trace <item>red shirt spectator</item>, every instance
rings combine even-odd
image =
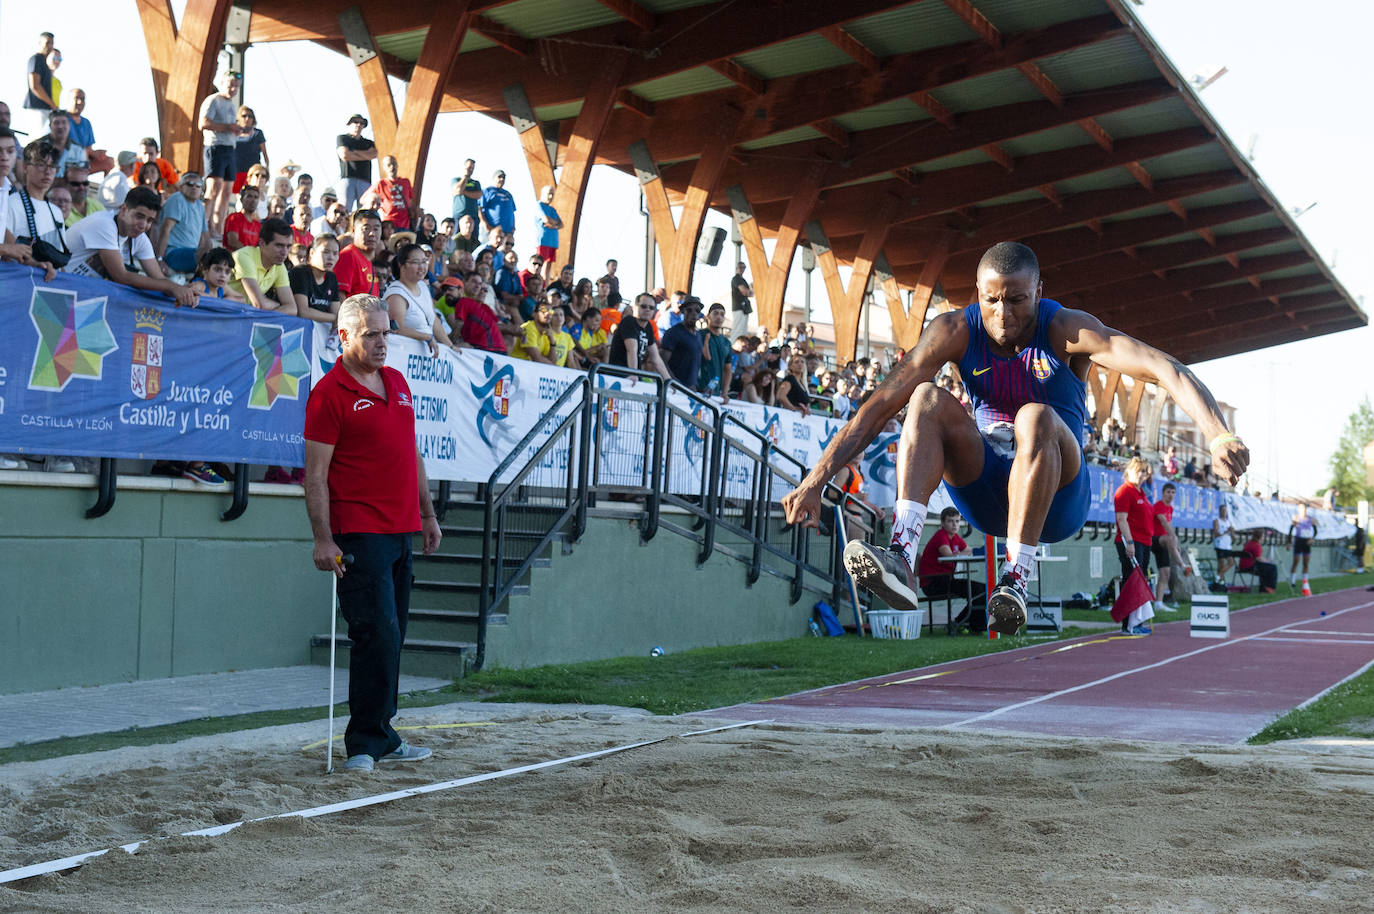
[[[1242,551],[1246,554],[1239,559],[1239,568],[1243,571],[1247,571],[1251,570],[1262,555],[1262,545],[1257,541],[1251,538],[1242,547]]]
[[[507,352],[496,315],[484,302],[468,297],[462,297],[454,307],[454,319],[461,322],[459,333],[464,342],[475,348],[504,354]]]
[[[255,247],[259,245],[261,222],[255,218],[240,212],[234,212],[227,217],[224,227],[224,235],[225,247],[232,251],[242,247]],[[236,243],[230,239],[230,233],[235,233],[238,238]]]
[[[312,245],[314,237],[312,233],[292,226],[292,244],[301,244],[307,247]]]
[[[1172,506],[1162,500],[1157,502],[1153,505],[1151,518],[1152,524],[1153,536],[1159,536],[1164,535],[1164,530],[1162,526],[1156,523],[1156,516],[1162,515],[1166,521],[1172,523],[1172,517],[1173,511]],[[1131,528],[1134,534],[1134,523]]]
[[[1126,514],[1133,541],[1149,546],[1154,535],[1153,514],[1153,507],[1140,488],[1124,482],[1114,493],[1114,511]],[[1119,529],[1115,538],[1119,542],[1121,538]]]
[[[382,176],[369,190],[377,196],[377,206],[382,220],[391,222],[396,230],[407,230],[412,227],[411,212],[414,202],[414,193],[409,179],[397,177],[397,163],[393,156],[386,156],[381,159]]]
[[[967,550],[967,544],[958,534],[947,531],[942,527],[932,537],[921,554],[918,566],[919,582],[923,588],[929,585],[931,578],[942,575],[953,575],[955,564],[940,561],[940,546],[947,546],[956,554]]]
[[[376,283],[372,261],[365,252],[350,244],[341,251],[333,272],[337,279],[341,296],[345,298],[354,294],[364,293],[378,295],[380,291]]]

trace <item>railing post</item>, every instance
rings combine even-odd
[[[113,506],[116,494],[116,458],[101,457],[97,473],[97,502],[85,511],[85,518],[90,519],[99,518],[107,513]]]
[[[450,480],[440,480],[438,484],[438,501],[435,506],[436,520],[440,525],[444,522],[451,495],[451,490],[452,484]]]
[[[248,475],[249,465],[245,463],[235,464],[234,473],[233,497],[230,507],[221,514],[221,521],[227,522],[235,520],[245,512],[248,498]]]
[[[589,496],[589,474],[594,451],[598,450],[595,445],[595,436],[593,422],[598,412],[596,394],[597,366],[593,366],[585,382],[582,410],[580,418],[580,439],[578,443],[578,477],[577,488],[579,499],[573,522],[572,539],[575,543],[584,535],[587,523],[587,512]]]
[[[766,503],[771,491],[771,473],[768,469],[768,460],[772,447],[771,442],[764,440],[760,446],[759,462],[756,464],[753,506],[753,525],[754,539],[752,557],[747,581],[749,585],[755,584],[761,574],[762,546],[767,530],[766,526],[768,513]]]
[[[651,463],[649,477],[649,488],[646,500],[646,519],[641,535],[642,542],[649,542],[657,532],[663,482],[663,457],[665,441],[664,429],[667,410],[667,386],[661,379],[657,384],[657,397],[654,407],[654,427],[648,450]]]
[[[697,563],[699,566],[705,563],[713,553],[717,519],[719,510],[721,478],[723,472],[722,461],[725,412],[719,411],[713,426],[710,455],[707,461],[707,492],[704,506],[706,518],[702,544]]]

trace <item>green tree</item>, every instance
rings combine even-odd
[[[1338,503],[1351,506],[1361,499],[1370,499],[1374,492],[1366,483],[1366,473],[1364,459],[1364,447],[1374,440],[1374,409],[1367,395],[1357,408],[1349,417],[1336,449],[1328,461],[1331,471],[1331,484],[1338,492]]]

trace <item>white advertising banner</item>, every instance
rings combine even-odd
[[[586,373],[469,349],[457,352],[441,347],[435,358],[421,342],[392,335],[386,363],[406,376],[416,408],[418,445],[430,479],[484,483],[562,393]],[[595,479],[600,485],[646,486],[646,423],[652,422],[652,399],[657,385],[634,377],[598,376],[601,406],[592,429],[597,445]],[[804,467],[812,467],[842,426],[842,421],[734,400],[726,404],[711,401],[739,424],[726,423],[726,434],[742,451],[757,454],[757,434]],[[1292,506],[1180,484],[1175,516],[1176,526],[1209,528],[1218,496],[1232,505],[1234,527],[1241,530],[1262,527],[1287,533],[1294,512]],[[709,426],[711,413],[687,397],[674,391],[669,398],[679,414],[668,413],[671,477],[666,488],[687,495],[699,490],[709,440],[683,413]],[[899,429],[879,433],[860,460],[869,502],[890,507],[896,500],[896,469]],[[337,338],[329,325],[316,323],[312,383],[330,369],[338,354]],[[1111,521],[1110,495],[1120,480],[1120,472],[1094,466],[1094,492],[1103,496],[1090,513],[1090,520]],[[531,484],[558,486],[566,479],[569,456],[565,443],[546,455]],[[754,463],[740,453],[733,453],[727,463],[726,495],[748,497]],[[1320,539],[1346,538],[1355,528],[1331,512],[1312,511]],[[512,470],[520,470],[545,442],[557,423],[547,423],[544,434],[512,463]],[[950,503],[942,484],[928,507],[933,516]],[[772,493],[775,500],[787,491],[775,480]],[[785,465],[788,474],[800,471]]]

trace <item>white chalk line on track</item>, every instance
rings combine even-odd
[[[1368,631],[1358,632],[1336,631],[1305,629],[1288,628],[1284,630],[1289,634],[1303,634],[1329,636],[1368,637],[1374,637],[1374,632]]]
[[[1331,644],[1346,645],[1374,644],[1374,639],[1327,638],[1293,637],[1265,636],[1257,640],[1268,642],[1280,642],[1299,643],[1318,646]]]
[[[391,802],[397,800],[587,760],[657,744],[675,738],[685,738],[771,723],[766,718],[676,734],[562,758],[381,794],[301,810],[282,813],[181,833],[179,837],[213,837],[227,833],[245,824],[295,817],[310,818]],[[163,836],[104,849],[0,872],[0,885],[41,875],[77,868],[86,860],[120,849],[132,855],[144,844],[168,839],[173,836]]]
[[[1292,625],[1305,623],[1288,622],[1281,625],[1238,639],[1221,641],[1217,643],[1142,666],[1118,672],[1108,676],[1026,700],[1003,706],[945,726],[952,728],[965,726],[994,717],[1113,681],[1125,677],[1157,668],[1215,650],[1240,644],[1282,631]],[[1335,618],[1350,612],[1374,606],[1374,600],[1329,613],[1325,618]]]

